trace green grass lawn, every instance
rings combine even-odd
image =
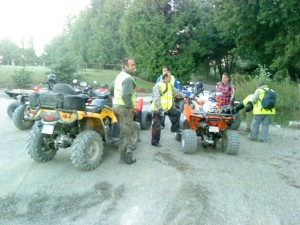
[[[78,71],[82,78],[81,81],[85,81],[89,84],[92,84],[96,80],[100,85],[105,83],[110,85],[117,75],[118,75],[119,71],[115,70],[101,70],[87,69],[83,69]],[[22,67],[12,66],[6,66],[0,65],[0,88],[18,88],[14,84],[12,77],[16,70],[22,69]],[[46,67],[39,66],[35,67],[33,66],[29,66],[25,68],[32,72],[32,79],[33,81],[32,86],[40,85],[42,83],[46,81],[48,74],[52,73],[50,68]],[[154,84],[150,82],[142,80],[138,77],[136,77],[137,86],[144,91],[151,91]]]

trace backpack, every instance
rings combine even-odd
[[[274,91],[269,88],[268,90],[263,88],[261,89],[265,91],[265,93],[263,99],[261,100],[261,104],[264,109],[267,110],[272,110],[275,106],[277,95]]]

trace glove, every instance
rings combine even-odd
[[[235,111],[238,112],[242,109],[244,108],[244,106],[242,102],[241,102],[235,107]]]
[[[253,109],[253,105],[252,104],[248,104],[245,108],[246,113],[247,112],[249,112]]]

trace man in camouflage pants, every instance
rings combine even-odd
[[[133,127],[134,122],[133,121],[135,111],[137,96],[135,89],[136,88],[136,84],[132,76],[136,71],[135,63],[133,59],[128,58],[123,60],[122,67],[122,71],[118,75],[115,80],[113,86],[114,87],[113,94],[114,95],[113,102],[113,107],[114,111],[118,117],[119,122],[121,131],[120,136],[119,146],[120,156],[120,161],[129,164],[135,163],[136,161],[133,156],[132,151],[129,145],[131,140]]]

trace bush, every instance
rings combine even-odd
[[[32,76],[33,72],[28,70],[24,67],[23,66],[20,70],[16,70],[12,76],[13,81],[18,87],[23,88],[28,87],[32,82]]]
[[[73,79],[80,79],[80,75],[77,72],[77,62],[74,58],[69,56],[65,56],[60,59],[55,63],[51,66],[52,72],[52,73],[57,75],[57,80],[58,82],[67,83],[72,83]]]
[[[276,115],[274,116],[273,123],[284,125],[288,125],[288,122],[294,120],[300,120],[300,89],[296,83],[292,82],[288,79],[278,82],[272,81],[269,77],[268,73],[263,69],[261,69],[257,77],[249,79],[240,78],[238,83],[235,84],[236,88],[236,99],[241,102],[248,94],[254,93],[258,86],[258,82],[262,81],[266,84],[277,93],[276,107]],[[240,114],[244,115],[244,110],[242,110]]]

